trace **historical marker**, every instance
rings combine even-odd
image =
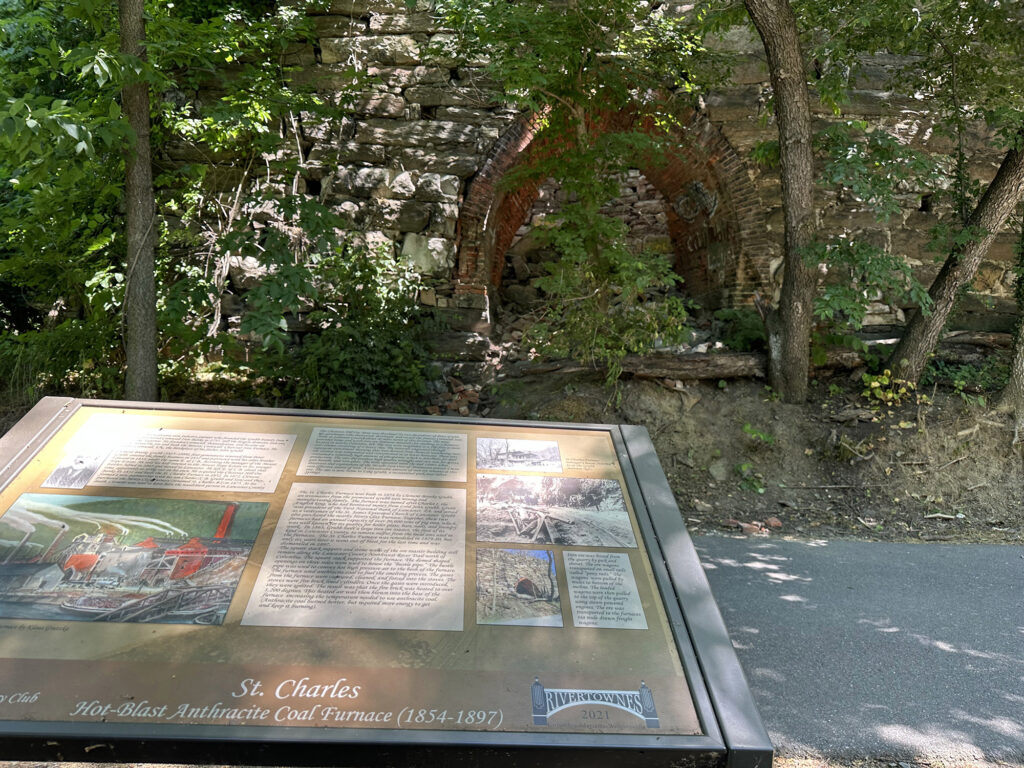
[[[645,430],[629,427],[456,420],[275,410],[100,402],[46,398],[0,442],[0,733],[26,747],[102,738],[123,751],[128,739],[166,740],[201,753],[209,739],[245,744],[338,743],[367,747],[340,761],[415,762],[430,754],[528,764],[545,750],[589,764],[643,753],[645,764],[770,765],[771,750]]]

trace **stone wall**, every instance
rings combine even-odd
[[[305,69],[299,77],[330,100],[346,87],[352,68],[372,84],[354,103],[339,103],[338,119],[304,128],[308,148],[305,173],[307,187],[359,229],[368,244],[385,248],[414,267],[424,277],[423,303],[445,309],[462,308],[469,316],[486,316],[486,294],[470,291],[456,298],[453,277],[457,262],[458,224],[467,181],[480,171],[493,146],[516,116],[497,99],[493,86],[484,79],[480,66],[428,57],[427,48],[445,37],[428,13],[428,4],[421,1],[411,11],[404,0],[334,0],[325,13],[314,17],[318,43],[299,58]]]
[[[565,194],[554,180],[549,179],[538,188],[536,200],[515,235],[508,249],[498,289],[501,301],[520,311],[531,309],[541,297],[532,282],[536,277],[546,274],[544,264],[557,257],[544,247],[536,232],[548,221],[557,218],[566,198]],[[669,202],[638,169],[631,169],[620,179],[618,196],[601,210],[604,214],[619,218],[626,225],[626,246],[634,253],[672,254],[672,239],[668,229]]]
[[[339,104],[337,119],[304,128],[303,189],[333,206],[372,242],[414,265],[426,280],[421,302],[455,312],[463,325],[486,329],[492,319],[509,251],[538,198],[539,188],[504,189],[501,179],[530,152],[534,126],[529,115],[515,115],[500,100],[478,63],[430,59],[427,47],[447,35],[430,16],[425,0],[410,10],[404,0],[334,0],[327,12],[314,18],[319,41],[299,56],[305,67],[301,76],[330,99],[342,90],[350,66],[372,78],[374,84],[352,104]],[[636,170],[657,200],[665,231],[655,236],[675,254],[678,268],[698,300],[710,307],[746,303],[756,290],[770,295],[778,288],[783,222],[778,173],[753,164],[749,153],[760,141],[776,138],[773,124],[765,119],[768,79],[758,39],[745,30],[734,30],[719,43],[739,56],[731,87],[708,97],[703,110],[688,117],[678,152],[662,167]],[[822,190],[824,230],[871,239],[906,257],[926,285],[938,269],[937,255],[928,252],[929,231],[941,215],[927,195],[907,192],[899,216],[880,224],[866,207],[830,189]],[[938,152],[948,150],[948,140],[921,119],[921,104],[885,90],[885,77],[894,62],[876,56],[843,116],[870,119],[916,147]],[[975,283],[989,301],[979,306],[975,326],[1011,312],[1013,234],[1000,234]],[[979,150],[972,171],[985,182],[993,176],[1000,153]],[[891,307],[878,306],[879,320],[898,318]],[[980,132],[973,138],[975,147],[984,147],[989,137]],[[638,202],[625,206],[624,215],[634,216]],[[823,107],[816,116],[822,121],[833,118]]]
[[[906,258],[924,287],[929,286],[947,254],[929,250],[933,229],[950,210],[935,202],[932,191],[903,193],[900,212],[887,222],[879,222],[870,208],[834,189],[819,189],[823,231],[866,239]],[[742,157],[749,158],[751,150],[761,141],[777,138],[774,123],[765,122],[763,113],[770,92],[766,68],[754,33],[735,28],[722,40],[722,47],[741,57],[732,77],[732,87],[707,99],[707,116]],[[879,55],[868,58],[863,75],[843,108],[842,119],[865,120],[888,131],[910,147],[943,155],[953,150],[952,140],[924,118],[924,103],[889,89],[888,77],[899,62],[893,56]],[[1017,312],[1013,296],[1013,251],[1017,234],[1007,231],[997,237],[974,282],[974,292],[962,299],[954,323],[963,327],[1008,331]],[[748,161],[748,167],[756,182],[758,197],[765,212],[767,229],[774,244],[781,247],[783,227],[781,188],[777,172],[761,169]],[[986,183],[993,178],[1004,153],[992,144],[994,137],[982,126],[974,126],[968,138],[972,176]],[[900,321],[899,309],[875,304],[867,322]],[[836,118],[829,108],[812,103],[818,128]]]

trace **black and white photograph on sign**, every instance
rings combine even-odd
[[[107,447],[96,451],[78,451],[66,453],[62,460],[42,484],[44,488],[81,490],[85,488],[109,455],[110,451]]]
[[[570,478],[479,474],[477,478],[477,541],[633,548],[637,546],[621,487],[617,480],[590,478]]]
[[[557,441],[527,440],[496,438],[478,438],[476,465],[478,469],[519,470],[530,470],[550,472],[562,472],[561,458]]]
[[[554,553],[550,550],[479,548],[477,552],[476,571],[476,611],[478,624],[562,627],[561,602],[557,584]]]
[[[222,624],[268,507],[267,503],[23,494],[0,519],[0,618],[216,625]]]

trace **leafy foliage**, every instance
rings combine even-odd
[[[945,169],[948,187],[959,226],[963,225],[981,190],[969,173],[968,139],[979,123],[986,126],[1006,149],[1018,145],[1024,118],[1024,60],[1020,55],[1020,42],[1024,37],[1024,15],[1019,4],[973,0],[876,0],[868,4],[845,0],[806,0],[799,5],[808,29],[818,30],[812,54],[824,70],[818,85],[823,93],[840,94],[854,86],[869,54],[882,53],[901,57],[902,65],[894,70],[891,85],[896,92],[911,95],[921,105],[919,110],[932,130],[951,139],[950,161]]]
[[[926,136],[934,132],[952,139],[949,161],[940,164],[931,178],[937,187],[950,189],[956,220],[945,226],[947,266],[952,266],[969,244],[977,241],[981,233],[966,226],[974,201],[980,197],[981,186],[972,180],[967,149],[969,136],[983,123],[1007,149],[1019,148],[1024,137],[1024,63],[1019,54],[1020,40],[1024,38],[1024,14],[1019,3],[989,2],[985,0],[873,0],[869,4],[853,0],[783,0],[796,11],[803,34],[802,48],[814,72],[813,86],[819,98],[839,114],[851,90],[864,87],[864,77],[872,54],[882,54],[895,64],[892,90],[916,101],[907,111],[904,126]],[[826,174],[857,198],[870,204],[883,219],[899,208],[890,192],[908,186],[898,175],[914,165],[899,142],[875,132],[854,146],[845,138],[832,150]],[[938,334],[919,332],[926,323],[940,323],[949,316],[950,302],[943,299],[931,314],[915,314],[906,348],[902,342],[894,353],[894,366],[916,377],[928,350],[918,348]],[[829,251],[855,257],[860,266],[867,251],[836,248],[836,243],[820,243],[804,256],[829,256]],[[818,307],[826,315],[838,313],[834,301]],[[766,147],[756,153],[762,161],[772,159]],[[840,304],[850,306],[853,295],[838,296]],[[800,140],[799,136],[783,136],[782,141]],[[770,25],[760,25],[772,36]]]
[[[685,19],[671,17],[650,0],[558,0],[548,3],[510,3],[503,0],[434,0],[435,13],[456,33],[444,52],[472,61],[486,55],[486,70],[519,107],[541,113],[551,111],[571,119],[574,129],[581,126],[599,110],[587,111],[597,105],[608,111],[626,106],[648,117],[663,115],[666,92],[692,93],[697,82],[706,82],[713,67],[722,63],[705,50]]]
[[[940,114],[940,128],[956,130],[959,120],[980,120],[1012,129],[1004,135],[1005,139],[1015,130],[1024,102],[1020,84],[1024,64],[1018,55],[1024,20],[1019,4],[968,0],[874,0],[869,4],[850,0],[806,0],[797,5],[806,29],[815,31],[811,51],[821,67],[819,87],[831,93],[843,94],[855,82],[865,63],[865,54],[886,53],[907,57],[893,84],[903,93],[915,95],[931,112]]]
[[[905,398],[912,396],[917,387],[914,383],[894,376],[891,371],[887,369],[877,374],[864,373],[861,378],[864,385],[861,395],[874,407],[899,406]]]
[[[1010,368],[1006,359],[996,356],[990,356],[983,362],[978,364],[966,363],[953,363],[939,359],[931,359],[921,378],[921,386],[937,385],[949,388],[968,404],[985,405],[985,395],[1001,391],[1006,385],[1010,376]]]
[[[547,294],[550,303],[530,336],[542,354],[577,357],[607,367],[610,382],[620,375],[620,361],[627,353],[644,351],[655,338],[671,344],[682,338],[686,316],[685,304],[677,297],[655,300],[679,281],[662,256],[633,253],[627,250],[623,225],[600,211],[618,192],[617,178],[630,168],[658,162],[674,127],[678,127],[677,113],[715,66],[715,59],[705,51],[686,20],[668,16],[653,3],[622,0],[572,0],[548,3],[510,3],[503,0],[434,0],[435,10],[454,33],[443,54],[486,62],[487,73],[515,105],[536,115],[539,122],[529,159],[507,177],[511,185],[554,179],[569,200],[539,236],[560,257],[535,284]]]
[[[558,261],[547,265],[550,274],[537,280],[535,284],[550,296],[550,306],[540,320],[530,328],[525,339],[553,357],[571,357],[599,365],[607,370],[607,381],[612,382],[621,375],[621,361],[628,354],[650,351],[653,342],[668,346],[680,343],[689,337],[687,303],[678,296],[664,296],[662,289],[679,281],[665,257],[649,254],[634,254],[622,247],[604,247],[595,258],[579,248],[579,242],[565,242],[572,229],[559,228],[563,257]]]
[[[739,478],[740,487],[746,490],[759,494],[764,494],[766,490],[763,473],[755,471],[755,465],[751,461],[747,461],[735,465],[734,469]]]
[[[336,296],[310,318],[323,329],[320,333],[309,335],[295,354],[300,375],[295,383],[295,401],[298,406],[337,409],[351,409],[376,405],[382,398],[423,395],[430,372],[425,340],[440,328],[439,324],[420,317],[415,298],[418,276],[406,266],[393,264],[385,255],[364,250],[356,250],[343,255],[330,273],[331,284],[348,286],[346,292]]]
[[[595,136],[592,148],[562,157],[562,171],[557,177],[569,198],[555,222],[539,232],[539,240],[560,255],[559,259],[544,265],[548,273],[534,282],[550,299],[542,319],[532,327],[527,339],[549,356],[577,358],[607,368],[609,383],[620,376],[623,356],[648,350],[656,339],[667,346],[679,343],[687,336],[685,301],[669,292],[681,280],[672,270],[671,263],[664,255],[646,252],[632,253],[626,245],[624,222],[601,213],[599,208],[618,193],[618,177],[610,172],[600,175],[592,169],[610,165],[610,159],[631,157],[629,147],[647,148],[647,136],[615,133]]]
[[[736,352],[748,352],[764,348],[767,341],[764,324],[760,316],[754,309],[736,308],[719,309],[713,314],[719,327],[716,334],[725,346]]]
[[[245,293],[246,311],[240,318],[239,336],[218,332],[220,318],[202,292],[218,290],[203,274],[176,283],[199,296],[178,295],[177,312],[185,312],[193,338],[223,370],[248,383],[251,393],[269,402],[285,402],[312,408],[348,409],[374,407],[382,398],[422,394],[428,372],[425,341],[437,325],[421,315],[415,299],[419,278],[408,266],[395,262],[391,255],[354,246],[338,234],[343,220],[316,199],[299,196],[275,196],[268,190],[261,205],[273,205],[279,218],[257,230],[237,222],[211,246],[219,262],[248,258],[259,264],[262,272],[259,282]]]
[[[748,422],[743,424],[742,431],[750,437],[757,444],[762,444],[768,446],[775,444],[775,437],[770,433],[754,426]]]
[[[114,7],[89,0],[10,0],[0,5],[0,169],[11,181],[0,194],[0,295],[24,296],[29,304],[0,312],[0,365],[18,374],[7,381],[32,393],[53,388],[95,396],[119,396],[123,355],[119,341],[125,277],[122,224],[123,160],[130,143],[119,105],[120,86],[129,79],[144,79],[155,95],[152,117],[159,205],[163,213],[158,260],[161,373],[166,386],[174,386],[214,369],[248,383],[249,391],[321,408],[372,404],[372,394],[421,388],[424,369],[418,335],[410,329],[414,283],[388,258],[375,267],[369,254],[346,246],[342,222],[314,198],[300,194],[303,121],[328,119],[334,109],[311,91],[296,87],[289,63],[311,30],[310,0],[278,5],[260,0],[149,2],[147,62],[118,54]],[[241,321],[231,320],[245,343],[226,332],[220,303],[230,265],[246,260],[258,264],[264,279],[247,289]],[[322,335],[308,334],[300,352],[287,351],[300,317],[312,322]],[[281,384],[282,370],[304,372],[302,384]]]
[[[907,300],[926,311],[931,304],[928,294],[912,275],[910,267],[902,257],[863,241],[839,236],[826,243],[817,244],[807,259],[828,265],[833,277],[825,283],[815,300],[815,316],[833,325],[858,329],[862,326],[870,302],[882,300],[898,305]]]
[[[27,403],[35,400],[40,392],[59,391],[70,396],[91,397],[111,397],[120,392],[122,378],[119,367],[110,363],[120,359],[119,329],[113,318],[88,322],[76,319],[67,319],[55,327],[16,334],[9,331],[0,332],[0,369],[5,370],[4,393],[10,402]]]
[[[865,121],[844,121],[830,124],[815,136],[817,148],[824,160],[822,176],[824,184],[837,185],[848,192],[856,201],[868,205],[880,221],[887,221],[901,209],[899,195],[928,188],[937,181],[939,174],[937,163],[931,156],[913,149],[882,129],[872,130]]]
[[[757,143],[753,148],[750,155],[752,162],[765,168],[776,169],[780,166],[780,148],[778,140],[765,140]]]
[[[824,240],[818,239],[803,257],[808,263],[823,265],[826,277],[815,299],[814,314],[829,330],[824,334],[819,332],[817,341],[847,337],[861,328],[870,304],[881,301],[897,306],[912,304],[925,312],[929,312],[931,300],[926,291],[914,277],[908,263],[900,256],[853,232],[845,232]],[[823,157],[822,184],[839,187],[841,193],[868,207],[880,223],[885,223],[901,209],[900,196],[927,186],[937,175],[936,163],[925,154],[912,149],[881,129],[871,130],[864,121],[846,121],[832,124],[819,132],[815,139],[817,152]]]

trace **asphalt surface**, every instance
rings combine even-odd
[[[1024,766],[1024,547],[825,541],[810,542],[705,536],[694,540],[761,715],[779,755],[795,757],[922,759],[964,762],[986,760]]]

